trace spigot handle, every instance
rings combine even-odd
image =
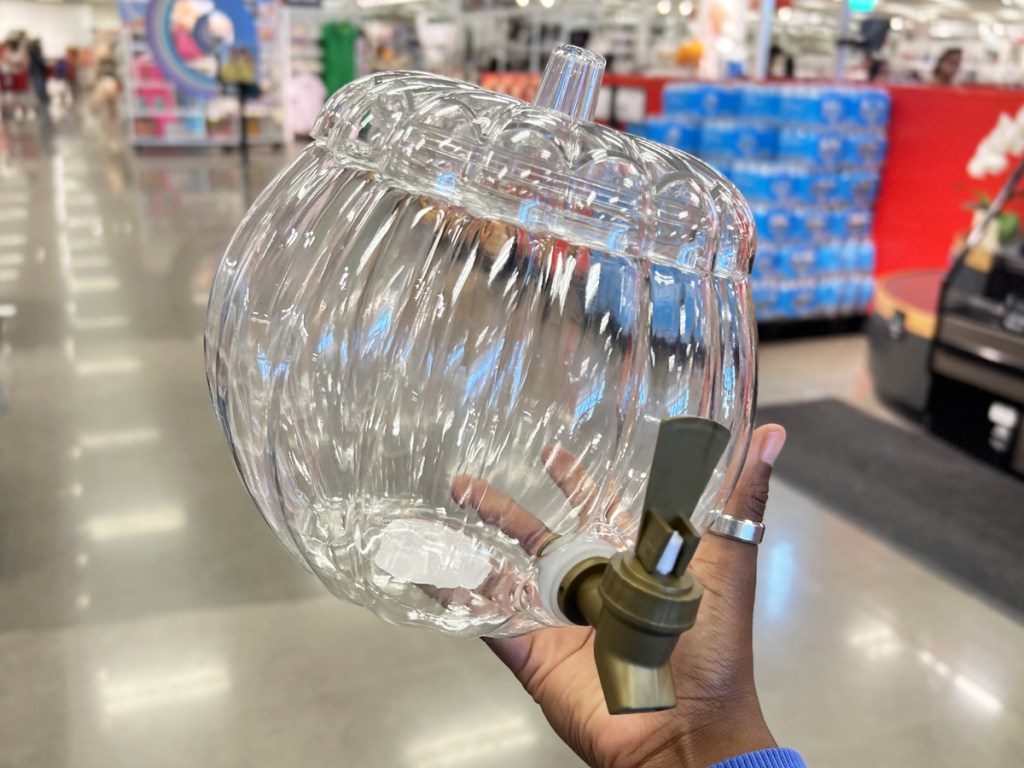
[[[730,436],[727,428],[715,421],[693,417],[676,417],[661,422],[651,467],[635,552],[649,574],[680,575],[686,570],[699,542],[699,535],[690,523],[690,519],[705,490],[726,447]]]

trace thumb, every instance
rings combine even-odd
[[[527,681],[526,667],[530,659],[530,653],[533,643],[533,634],[506,638],[495,638],[483,637],[483,641],[489,648],[525,686]]]
[[[767,424],[755,430],[742,470],[722,513],[741,520],[764,521],[765,508],[768,504],[768,484],[771,479],[772,469],[785,441],[785,430],[777,424]],[[716,536],[709,530],[709,535],[704,537],[699,551],[711,570],[708,574],[712,582],[720,580],[738,587],[754,596],[754,568],[757,561],[758,548],[726,537]]]
[[[771,424],[755,429],[739,480],[722,513],[739,519],[762,522],[767,504],[770,478],[774,464],[786,440],[785,430],[779,425]],[[725,589],[736,598],[743,598],[736,604],[752,608],[756,576],[757,546],[708,532],[703,538],[699,553],[705,569],[700,575],[705,585]]]
[[[774,465],[785,443],[786,433],[782,426],[775,424],[769,424],[760,427],[754,432],[742,472],[736,486],[725,507],[725,514],[741,519],[763,522],[769,491],[769,484]]]

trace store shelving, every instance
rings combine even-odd
[[[288,50],[288,75],[292,76],[306,72],[319,76],[323,69],[323,53],[320,42],[320,32],[322,24],[329,18],[322,9],[313,7],[288,6],[286,16],[286,23]]]
[[[284,9],[282,26],[283,62],[285,89],[289,94],[288,131],[296,136],[306,136],[311,128],[311,115],[322,106],[328,94],[322,88],[323,54],[320,42],[321,27],[327,20],[340,18],[337,12],[328,13],[316,6],[289,5]]]

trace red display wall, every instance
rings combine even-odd
[[[943,268],[948,266],[953,238],[969,229],[972,214],[963,206],[972,200],[975,190],[982,190],[991,197],[995,194],[1009,173],[979,181],[967,176],[966,167],[980,140],[992,130],[1001,112],[1016,113],[1024,104],[1024,90],[965,87],[894,86],[889,88],[892,98],[892,114],[889,132],[889,148],[876,207],[874,232],[878,251],[876,269],[878,275],[917,268]]]

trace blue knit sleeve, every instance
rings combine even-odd
[[[750,753],[738,756],[712,766],[709,768],[806,768],[804,761],[796,751],[789,749],[774,748]]]

